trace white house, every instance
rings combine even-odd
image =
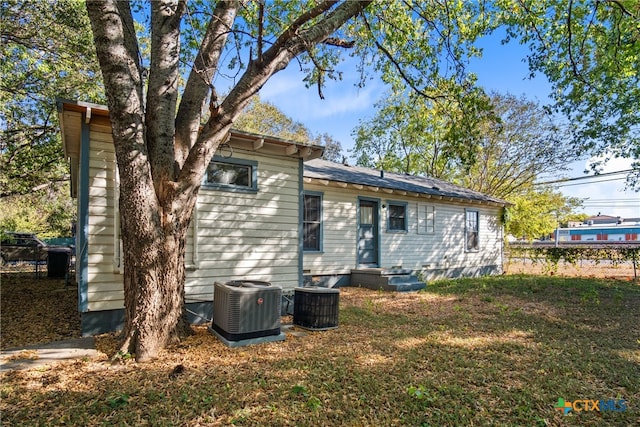
[[[319,214],[314,213],[307,216],[321,219],[316,226],[303,217],[305,227],[304,270],[306,281],[330,285],[348,283],[353,271],[371,268],[408,271],[424,280],[446,277],[472,276],[502,273],[503,226],[501,220],[503,209],[508,203],[437,179],[404,175],[328,162],[318,159],[305,163],[304,176],[304,198],[305,214],[308,210],[321,209]]]
[[[239,279],[267,281],[282,287],[284,293],[304,284],[334,286],[367,284],[367,276],[357,276],[363,273],[401,274],[413,278],[417,275],[424,279],[500,273],[502,269],[502,212],[507,203],[439,180],[394,174],[318,160],[323,148],[234,130],[228,142],[220,149],[210,165],[199,193],[187,245],[186,264],[186,301],[194,322],[211,319],[213,283]],[[89,335],[117,329],[123,324],[124,304],[118,206],[118,176],[108,112],[105,106],[78,102],[57,101],[65,155],[70,161],[72,197],[77,198],[76,271],[83,335]]]

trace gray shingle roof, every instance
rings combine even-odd
[[[511,204],[504,200],[496,198],[434,178],[406,175],[388,172],[383,173],[379,170],[340,164],[319,159],[315,159],[304,163],[304,177],[347,183],[385,188],[435,196],[450,197],[463,200],[498,204],[504,206]]]

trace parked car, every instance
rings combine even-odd
[[[0,244],[0,257],[3,264],[7,262],[26,261],[46,261],[48,254],[47,249],[48,245],[33,234],[29,233],[20,233],[8,232],[3,234]]]

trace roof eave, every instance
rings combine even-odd
[[[254,151],[258,151],[264,147],[270,148],[274,151],[287,156],[300,158],[305,161],[320,158],[324,151],[324,147],[312,144],[306,144],[294,141],[232,129],[230,133],[230,141],[251,141],[250,146],[246,147]],[[76,141],[65,138],[64,115],[64,111],[81,113],[86,123],[89,123],[94,115],[97,116],[109,117],[109,112],[107,106],[103,105],[79,101],[75,101],[59,98],[56,101],[61,129],[63,133],[63,147],[66,158],[70,158],[71,153],[79,149],[79,145],[75,146]]]
[[[367,190],[373,192],[381,192],[390,195],[408,196],[430,200],[438,200],[452,202],[459,202],[500,207],[512,206],[512,203],[503,200],[495,199],[484,199],[469,198],[435,191],[433,192],[418,192],[382,186],[377,186],[343,181],[333,180],[325,178],[317,178],[305,176],[304,182],[310,184],[336,187],[344,189],[350,188],[356,190]]]

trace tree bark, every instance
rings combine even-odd
[[[135,354],[137,362],[155,358],[160,350],[190,332],[185,313],[185,271],[184,264],[187,232],[201,182],[218,145],[225,139],[233,122],[250,99],[274,73],[285,68],[293,58],[326,38],[370,3],[346,1],[336,7],[333,1],[322,2],[300,16],[257,61],[251,61],[246,72],[219,106],[211,82],[239,7],[238,1],[218,2],[178,108],[177,104],[178,58],[180,46],[180,22],[187,5],[184,0],[158,0],[152,4],[151,61],[146,103],[143,96],[145,85],[141,60],[129,3],[116,0],[98,1],[88,0],[87,7],[106,90],[120,180],[120,204],[121,234],[123,239],[125,314],[124,341],[120,350]],[[199,131],[202,105],[210,94],[212,98],[211,118]],[[318,20],[315,24],[302,29],[311,20]]]

